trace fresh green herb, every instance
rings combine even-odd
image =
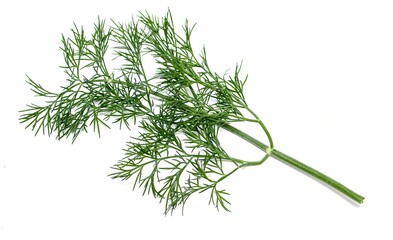
[[[29,78],[27,82],[31,87],[32,91],[45,100],[44,105],[32,104],[22,111],[20,121],[37,133],[53,135],[58,139],[71,136],[73,141],[90,126],[100,135],[100,128],[105,127],[109,128],[108,122],[113,122],[128,128],[133,124],[140,129],[139,135],[128,142],[125,151],[125,157],[113,167],[114,171],[110,176],[124,180],[132,178],[135,186],[143,189],[143,193],[152,195],[165,203],[165,213],[172,212],[177,206],[183,206],[189,197],[195,193],[209,192],[211,202],[215,207],[228,210],[229,201],[227,191],[220,188],[220,183],[241,168],[260,165],[270,156],[308,174],[332,187],[358,203],[362,203],[364,198],[336,181],[275,149],[272,138],[264,124],[246,102],[243,90],[247,78],[240,77],[241,64],[236,66],[232,74],[220,75],[210,69],[205,49],[199,54],[194,53],[190,39],[195,25],[190,25],[186,20],[180,33],[176,31],[170,11],[164,17],[158,18],[147,13],[140,13],[137,19],[125,24],[112,21],[111,26],[107,26],[104,21],[99,19],[95,25],[93,33],[88,38],[83,28],[74,25],[71,38],[62,37],[62,49],[65,63],[62,67],[67,75],[67,83],[59,93],[49,91]],[[266,153],[260,161],[249,161],[232,157],[220,145],[218,134],[222,128],[256,146]],[[237,122],[248,122],[258,124],[264,131],[270,143],[266,145],[231,125]],[[145,71],[143,59],[148,56],[153,57],[157,66],[156,72],[151,76]],[[110,48],[121,66],[112,70],[108,69],[106,59]]]

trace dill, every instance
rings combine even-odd
[[[125,24],[112,21],[109,27],[104,20],[98,19],[92,34],[88,36],[82,27],[73,26],[71,37],[62,36],[61,47],[65,63],[62,67],[67,75],[67,84],[57,93],[46,90],[39,84],[28,78],[27,82],[35,94],[45,100],[43,105],[31,104],[21,111],[20,121],[37,134],[41,132],[60,139],[70,137],[73,141],[90,127],[100,135],[100,129],[104,127],[109,128],[109,123],[116,123],[127,128],[135,127],[139,128],[139,136],[133,138],[126,144],[125,157],[112,167],[114,172],[109,176],[123,180],[132,179],[134,188],[138,187],[143,189],[143,194],[151,194],[165,204],[165,215],[180,206],[184,206],[188,198],[195,193],[209,192],[211,202],[217,209],[221,208],[229,211],[228,191],[220,188],[220,183],[241,168],[260,165],[269,157],[275,158],[324,182],[356,202],[361,203],[364,198],[331,178],[275,149],[271,135],[261,120],[246,102],[243,89],[247,79],[240,76],[241,64],[237,65],[232,73],[220,75],[210,69],[205,49],[196,55],[191,44],[191,36],[195,26],[186,20],[180,33],[176,31],[170,10],[164,17],[152,16],[146,12],[138,15],[137,19]],[[224,129],[256,146],[265,152],[265,156],[258,161],[249,161],[232,157],[222,147],[218,138],[219,129]],[[236,122],[246,122],[258,124],[265,133],[268,139],[267,145],[231,125]],[[143,63],[144,56],[153,56],[158,69],[151,76],[146,73]],[[121,63],[117,69],[108,69],[105,58],[110,50]]]

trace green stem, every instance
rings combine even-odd
[[[253,116],[257,121],[264,131],[268,139],[269,143],[269,147],[273,149],[274,147],[272,138],[268,130],[264,124],[256,114],[248,107],[245,108],[253,115]]]
[[[349,198],[360,204],[363,203],[364,197],[360,195],[338,182],[324,174],[312,168],[289,156],[275,149],[273,149],[269,155],[274,158],[313,177],[332,187],[334,189],[340,192]],[[228,131],[236,135],[252,144],[262,150],[266,152],[269,148],[267,145],[238,129],[228,124],[225,124],[221,126]],[[250,165],[256,165],[255,163]]]

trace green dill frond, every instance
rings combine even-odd
[[[190,25],[187,19],[179,32],[175,27],[172,15],[169,10],[164,17],[151,16],[147,11],[128,23],[120,23],[112,20],[108,26],[100,17],[93,27],[91,35],[86,35],[85,29],[74,24],[70,37],[62,36],[61,45],[64,61],[62,68],[68,77],[58,94],[47,90],[29,78],[27,82],[36,96],[44,100],[44,104],[31,104],[21,111],[20,121],[36,133],[53,135],[58,139],[71,137],[74,142],[80,134],[91,129],[100,135],[102,127],[108,128],[113,124],[139,129],[139,135],[131,139],[126,145],[123,159],[113,166],[112,178],[133,181],[133,187],[142,189],[144,194],[153,196],[165,204],[165,215],[186,203],[190,197],[200,193],[209,192],[209,202],[219,209],[229,210],[229,193],[220,187],[220,183],[241,168],[261,164],[270,156],[280,159],[323,181],[327,182],[354,199],[360,200],[361,196],[354,193],[323,175],[274,149],[272,138],[264,124],[248,106],[243,92],[247,77],[242,77],[241,70],[242,64],[236,65],[232,73],[218,74],[209,66],[205,47],[200,53],[195,53],[190,40],[196,24]],[[218,136],[220,128],[231,132],[263,150],[266,154],[260,161],[252,162],[232,157],[222,148]],[[247,122],[259,124],[269,139],[269,145],[264,144],[230,125],[235,122]],[[157,67],[155,72],[146,72],[143,64],[146,57],[153,57]],[[115,67],[109,69],[107,63],[108,59],[112,58]]]

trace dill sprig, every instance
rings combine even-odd
[[[44,99],[44,105],[32,104],[22,111],[20,121],[37,133],[53,135],[58,139],[71,137],[74,142],[81,132],[86,132],[90,126],[100,135],[100,128],[108,127],[111,122],[130,128],[134,125],[139,128],[139,135],[133,138],[126,144],[125,157],[113,167],[114,172],[109,176],[124,180],[133,179],[133,186],[143,188],[143,194],[150,194],[165,203],[165,213],[169,213],[179,206],[184,206],[188,198],[195,193],[210,192],[210,201],[217,209],[222,208],[229,211],[228,192],[220,187],[220,183],[241,168],[260,165],[270,156],[286,163],[330,185],[358,203],[362,202],[364,198],[329,177],[274,149],[272,138],[266,127],[257,115],[247,104],[243,91],[247,78],[241,76],[241,64],[236,65],[232,73],[219,74],[213,71],[209,65],[205,48],[199,54],[194,52],[191,43],[191,36],[195,26],[186,20],[179,33],[175,28],[171,12],[162,17],[152,16],[146,12],[139,14],[137,20],[133,19],[128,23],[119,23],[114,21],[108,26],[104,20],[98,19],[92,34],[87,36],[83,28],[73,25],[71,37],[62,36],[62,50],[65,64],[62,68],[67,75],[67,84],[57,93],[49,91],[29,78],[27,82],[35,94]],[[258,161],[249,161],[232,157],[221,147],[218,135],[220,129],[224,129],[245,140],[263,150],[266,154]],[[247,122],[259,124],[270,142],[266,145],[231,125],[236,122]],[[147,56],[153,57],[157,66],[156,73],[146,73],[143,59]],[[114,56],[120,65],[114,69],[108,69],[107,65],[108,51]]]

